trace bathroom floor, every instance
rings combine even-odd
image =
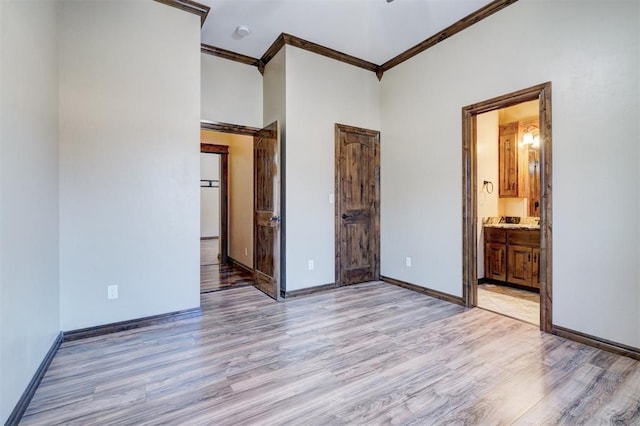
[[[500,285],[487,283],[478,285],[478,301],[477,306],[481,308],[517,319],[539,326],[540,298],[538,293]]]

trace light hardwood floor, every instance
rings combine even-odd
[[[478,307],[485,309],[539,326],[540,322],[540,301],[539,293],[523,290],[502,285],[488,283],[478,285],[477,302]]]
[[[640,424],[640,362],[542,333],[535,326],[479,309],[468,309],[378,281],[299,297],[277,303],[251,286],[202,295],[202,317],[63,344],[23,418],[23,424],[134,425],[181,424],[195,425],[280,424],[326,425],[331,424],[545,424]]]
[[[201,276],[200,280],[201,286],[201,293],[204,293],[245,286],[252,285],[253,281],[252,274],[234,265],[227,265],[221,264],[218,255],[219,251],[218,247],[219,239],[208,239],[206,240],[201,240]]]
[[[253,285],[253,278],[252,274],[234,265],[229,265],[217,264],[215,265],[211,265],[201,266],[201,293],[204,293],[245,286]]]
[[[218,257],[219,251],[219,239],[215,238],[213,239],[201,239],[200,242],[201,266],[212,265],[221,263]]]

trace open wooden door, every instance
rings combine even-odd
[[[280,142],[279,125],[276,121],[258,132],[254,137],[254,285],[269,296],[277,300],[280,294]]]
[[[335,158],[336,176],[336,285],[341,286],[380,279],[380,221],[379,212],[380,190],[380,135],[377,131],[336,124],[336,154]]]

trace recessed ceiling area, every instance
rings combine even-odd
[[[381,64],[396,56],[491,2],[490,0],[397,0],[390,2],[386,0],[198,0],[211,8],[202,30],[202,43],[256,58],[260,58],[281,33],[287,33],[376,64]],[[240,26],[246,26],[251,34],[240,38],[235,30]]]

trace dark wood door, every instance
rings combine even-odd
[[[278,299],[280,295],[280,174],[280,139],[278,122],[276,121],[258,132],[254,137],[254,285],[259,289],[274,299]]]
[[[335,158],[336,178],[336,283],[339,286],[380,279],[380,227],[379,210],[380,188],[380,134],[376,131],[336,124],[336,154]]]

